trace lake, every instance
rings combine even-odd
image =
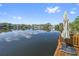
[[[53,56],[56,48],[57,46],[57,42],[59,34],[60,33],[55,31],[53,32],[48,32],[41,30],[23,30],[25,31],[20,30],[16,30],[14,31],[4,33],[6,32],[4,32],[0,33],[0,56]]]

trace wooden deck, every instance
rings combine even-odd
[[[72,56],[70,54],[60,51],[61,46],[62,47],[62,44],[61,43],[62,43],[62,39],[60,35],[58,40],[58,45],[54,54],[54,56]],[[74,45],[75,49],[76,49],[76,52],[78,57],[79,56],[79,47],[76,47],[79,46],[79,45],[76,45],[76,46]],[[79,44],[79,36],[75,36],[78,37],[77,39],[74,39],[77,40],[76,42]],[[73,39],[72,41],[74,41]],[[76,44],[75,42],[74,44]],[[74,37],[74,36],[73,36]],[[77,41],[78,41],[78,42]],[[73,56],[74,56],[74,55]]]

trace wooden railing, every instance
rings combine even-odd
[[[77,35],[73,35],[73,46],[75,47],[79,47],[79,34],[75,34]]]
[[[73,34],[75,35],[70,35],[70,39],[67,40],[67,44],[68,43],[74,46],[76,50],[77,54],[78,57],[79,55],[79,34]],[[62,46],[62,44],[61,44],[63,40],[63,39],[60,34],[58,41],[58,45],[54,54],[54,56],[70,56],[72,54],[63,53],[65,52],[60,51],[60,49]]]
[[[79,34],[73,34],[75,35],[70,35],[70,39],[67,39],[66,42],[67,43],[75,47],[79,47]]]

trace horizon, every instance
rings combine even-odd
[[[75,3],[1,3],[0,6],[0,23],[4,23],[2,22],[6,23],[19,24],[44,24],[49,23],[53,25],[58,24],[63,22],[63,17],[64,11],[67,11],[68,12],[68,16],[69,22],[70,22],[74,21],[75,17],[79,16],[79,10],[78,12],[79,4]]]

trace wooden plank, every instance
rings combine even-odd
[[[54,56],[70,56],[70,54],[65,53],[61,51],[60,50],[60,49],[62,46],[61,42],[62,44],[62,40],[61,36],[59,36],[58,43],[58,45],[54,54]],[[71,40],[73,45],[74,45],[75,48],[77,53],[77,56],[79,56],[79,35],[77,36],[76,34],[74,37],[73,35],[73,40]],[[70,40],[69,42],[71,43]]]

